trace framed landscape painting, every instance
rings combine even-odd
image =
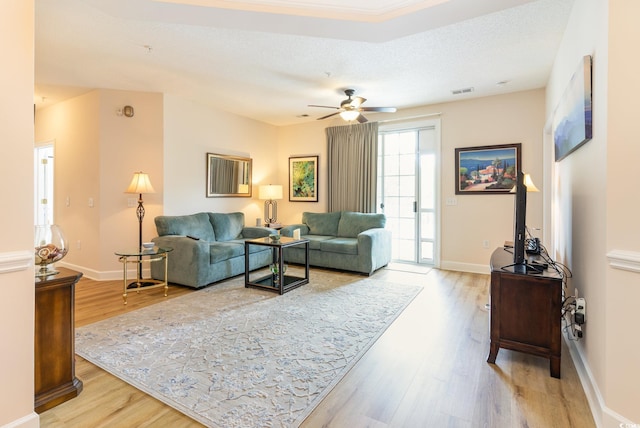
[[[592,138],[592,83],[591,79],[592,69],[592,57],[588,55],[582,58],[579,65],[566,89],[553,117],[553,135],[555,151],[555,161],[559,162]]]
[[[296,202],[318,202],[318,156],[309,156],[305,157],[289,157],[289,200]]]
[[[512,144],[459,148],[455,149],[456,194],[494,194],[509,193],[514,186],[521,163],[521,143]]]

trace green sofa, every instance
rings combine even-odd
[[[244,273],[245,264],[244,253],[244,240],[262,237],[275,233],[274,229],[262,227],[245,227],[243,212],[227,213],[219,213],[204,212],[189,215],[175,216],[159,216],[154,219],[158,235],[152,240],[158,247],[169,247],[173,249],[168,256],[168,282],[197,288]],[[272,253],[268,247],[260,246],[250,246],[250,269],[252,270],[268,266],[272,261]],[[155,279],[164,279],[164,269],[161,263],[151,263],[151,276]]]
[[[281,229],[280,233],[284,236],[293,236],[294,229],[300,229],[301,238],[309,239],[309,265],[357,272],[369,275],[378,269],[387,265],[391,260],[391,232],[385,228],[386,218],[384,214],[341,211],[342,212],[320,213],[303,212],[302,217],[302,223],[287,226]],[[304,249],[301,245],[284,249],[284,260],[289,263],[304,263]]]

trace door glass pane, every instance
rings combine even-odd
[[[436,201],[435,200],[435,155],[431,153],[432,154],[422,154],[420,157],[421,185],[420,183],[421,196],[420,200],[422,209],[434,209]]]
[[[421,215],[421,238],[431,240],[435,239],[435,216],[433,212],[422,212]]]
[[[421,245],[421,255],[423,260],[433,261],[434,257],[434,243],[432,242],[422,242]]]
[[[35,198],[34,205],[35,209],[34,218],[35,224],[53,224],[53,203],[54,197],[53,193],[54,185],[54,149],[53,144],[48,144],[35,147],[34,154],[34,192]]]

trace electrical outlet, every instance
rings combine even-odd
[[[579,297],[579,292],[577,286],[574,290],[574,295],[576,299]]]
[[[482,243],[482,245],[484,249],[488,249],[490,245],[489,240],[483,240]]]
[[[135,207],[137,202],[135,198],[127,198],[127,206],[130,208]]]
[[[450,206],[454,206],[457,205],[457,198],[453,197],[451,197],[446,199],[446,205]]]
[[[81,241],[79,240],[77,240],[76,246],[79,251],[81,248]]]

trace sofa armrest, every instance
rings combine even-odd
[[[358,254],[366,256],[364,257],[371,261],[370,273],[379,268],[388,264],[391,260],[391,255],[392,235],[391,231],[383,228],[373,228],[362,232],[357,236],[358,242]]]
[[[280,234],[283,236],[289,237],[293,237],[293,231],[296,229],[300,229],[300,234],[303,235],[308,235],[309,233],[309,227],[305,224],[292,224],[294,225],[289,225],[284,227],[280,230]]]
[[[277,232],[275,229],[266,227],[254,226],[247,226],[242,229],[242,234],[243,238],[250,239],[258,238],[262,237],[266,237],[272,234],[276,234]]]

